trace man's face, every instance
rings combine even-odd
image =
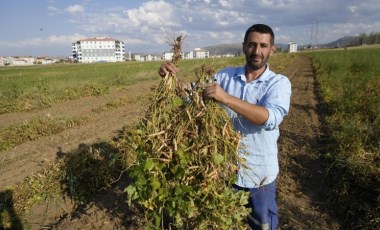
[[[245,54],[247,65],[251,70],[257,70],[263,68],[266,64],[270,56],[274,53],[275,49],[275,45],[271,46],[270,39],[270,34],[263,34],[256,32],[251,32],[247,37],[246,41],[243,44],[243,50]]]

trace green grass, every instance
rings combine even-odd
[[[103,95],[126,85],[138,84],[140,82],[150,80],[159,80],[157,71],[162,62],[120,62],[118,63],[74,64],[65,64],[29,66],[25,67],[6,67],[0,68],[0,114],[12,112],[19,112],[36,110],[48,107],[61,101],[76,99],[81,97]],[[207,64],[217,69],[223,68],[228,65],[242,65],[245,61],[243,57],[238,57],[234,58],[202,59],[186,60],[182,60],[179,65],[180,71],[179,76],[187,80],[194,80],[193,73],[195,66],[199,66],[203,64]],[[281,53],[271,58],[271,67],[277,65],[280,70],[287,66],[278,64],[285,61]],[[291,62],[293,57],[289,55],[288,62]]]
[[[128,63],[81,64],[42,66],[18,67],[12,67],[0,68],[0,113],[27,111],[48,107],[52,104],[66,100],[76,99],[81,97],[90,96],[102,95],[116,88],[152,79],[156,79],[158,67],[160,63]]]
[[[25,121],[21,124],[13,125],[1,130],[0,131],[0,152],[5,151],[15,146],[28,141],[33,141],[38,139],[41,137],[53,135],[59,133],[64,130],[68,129],[74,126],[79,126],[85,123],[89,119],[85,118],[65,118],[46,116],[44,117],[37,117],[32,119],[28,121]]]
[[[324,155],[333,162],[329,173],[330,199],[337,212],[346,220],[345,227],[350,229],[357,225],[362,229],[377,229],[380,225],[380,114],[380,64],[380,48],[369,49],[346,50],[308,53],[312,57],[327,115],[326,120],[329,130],[330,143],[326,147]]]

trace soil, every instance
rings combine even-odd
[[[280,229],[339,229],[339,225],[326,206],[322,188],[326,168],[320,157],[320,143],[323,127],[323,119],[318,113],[318,98],[316,94],[318,91],[310,59],[301,56],[298,60],[282,72],[292,81],[292,99],[290,113],[285,119],[281,126],[281,135],[279,143],[280,174],[277,181],[278,191],[278,201],[280,220]],[[66,117],[79,116],[86,116],[90,120],[81,126],[72,128],[63,132],[21,144],[6,152],[0,152],[0,194],[13,193],[9,188],[13,185],[21,182],[28,176],[42,169],[65,153],[75,149],[82,144],[88,144],[99,143],[104,140],[111,140],[124,125],[132,124],[140,118],[149,103],[147,95],[159,81],[146,81],[134,86],[127,87],[104,96],[88,97],[56,104],[49,108],[34,112],[4,114],[0,115],[0,129],[40,116],[61,116]],[[34,206],[24,218],[27,223],[23,228],[30,229],[140,229],[142,216],[140,210],[128,208],[123,190],[127,185],[125,178],[121,178],[115,186],[109,189],[98,191],[95,201],[88,204],[75,205],[66,197],[58,198],[49,204],[43,203]],[[127,96],[135,99],[123,106],[98,112],[93,112],[107,103]],[[3,227],[0,218],[0,230]],[[14,219],[20,218],[14,215]]]

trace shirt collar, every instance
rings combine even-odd
[[[265,71],[254,81],[253,82],[257,81],[258,82],[262,82],[267,81],[269,76],[270,76],[269,72],[271,72],[269,68],[269,62],[268,64],[267,62]],[[238,77],[245,82],[246,82],[245,70],[246,66],[247,65],[245,65],[236,69],[234,76],[234,77]]]

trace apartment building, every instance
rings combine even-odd
[[[81,63],[104,62],[117,62],[124,61],[125,49],[124,42],[114,39],[110,37],[95,37],[91,38],[87,38],[72,43],[72,49],[73,59]]]
[[[200,59],[209,58],[209,51],[201,48],[196,48],[192,51],[188,52],[182,52],[181,55],[182,59]],[[164,52],[162,58],[162,59],[167,60],[171,60],[174,53],[172,52]]]
[[[297,52],[297,43],[293,42],[289,42],[288,47],[289,53]]]
[[[196,48],[192,51],[193,55],[193,59],[194,58],[198,59],[209,58],[209,51],[206,50],[201,48]]]
[[[14,56],[9,56],[7,57],[0,57],[0,66],[22,66],[33,65],[35,62],[35,58],[30,56],[18,56],[12,57]]]

